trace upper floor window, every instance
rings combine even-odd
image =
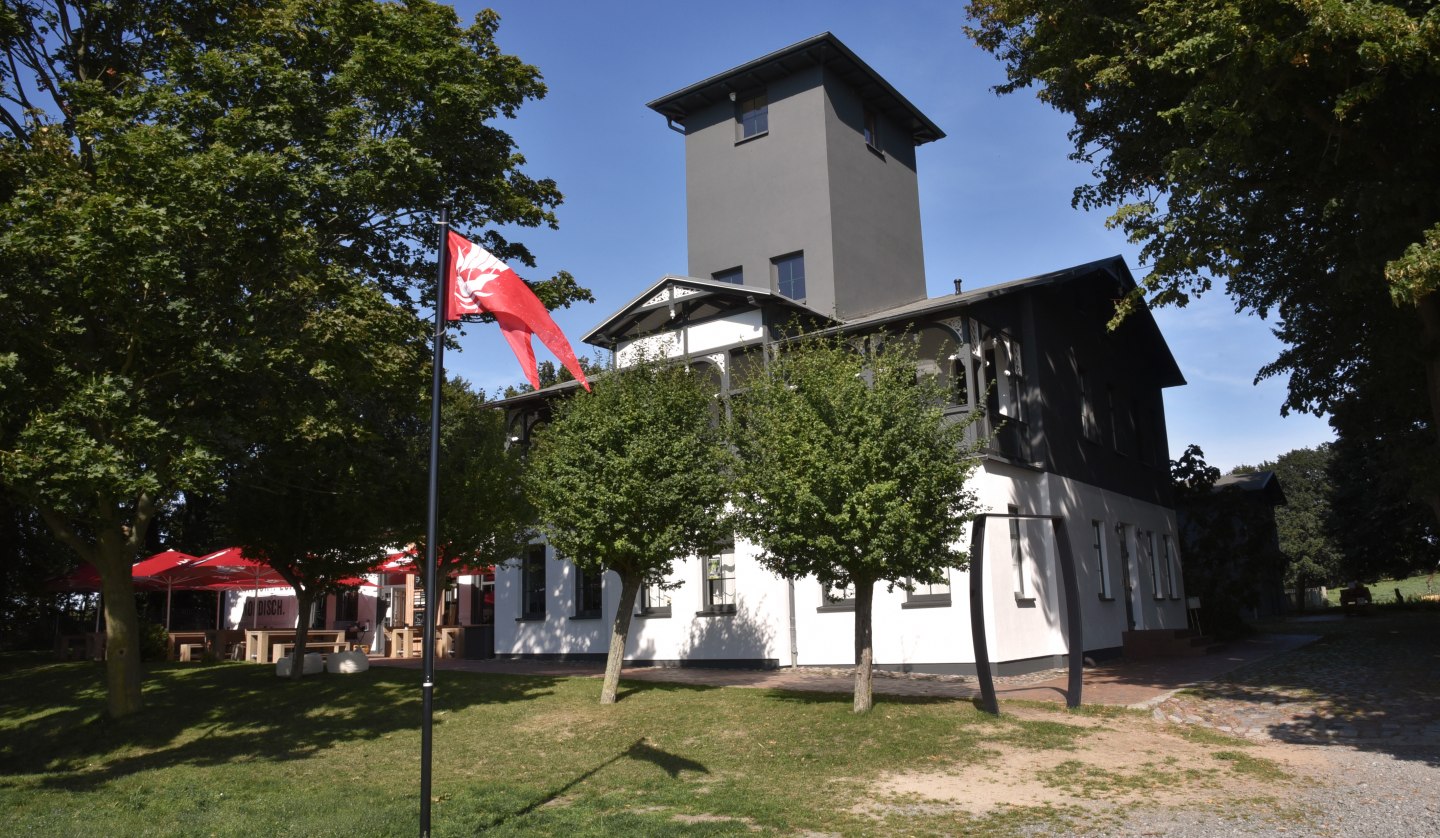
[[[866,144],[872,148],[880,151],[880,146],[878,134],[878,122],[874,111],[866,108],[863,115],[863,120],[864,124],[863,131]]]
[[[739,139],[741,140],[767,133],[768,129],[768,99],[764,91],[739,100],[737,108],[737,114],[739,125]]]
[[[803,300],[805,296],[805,270],[803,252],[775,258],[772,262],[775,274],[776,290],[785,297],[796,300]]]
[[[724,282],[739,285],[743,285],[743,270],[740,266],[734,268],[717,272],[712,274],[712,279],[719,282]]]
[[[1099,423],[1095,412],[1094,399],[1090,389],[1091,385],[1084,369],[1080,369],[1076,372],[1081,405],[1080,415],[1083,437],[1095,443],[1101,442],[1101,433]]]

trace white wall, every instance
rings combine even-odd
[[[1184,587],[1156,599],[1150,565],[1139,562],[1133,543],[1137,530],[1154,531],[1158,551],[1162,534],[1175,535],[1175,520],[1171,510],[1047,473],[987,460],[971,480],[983,511],[1004,514],[1012,504],[1023,514],[1062,516],[1076,566],[1085,650],[1119,648],[1126,625],[1125,593],[1116,524],[1123,524],[1136,585],[1132,600],[1138,628],[1185,628]],[[627,660],[773,660],[784,666],[791,664],[789,584],[759,565],[752,544],[736,542],[736,615],[703,615],[703,564],[697,557],[678,562],[673,578],[684,583],[671,592],[671,617],[638,617],[632,621]],[[1017,598],[1009,521],[993,518],[987,522],[985,552],[986,628],[991,660],[999,664],[1067,654],[1066,613],[1053,525],[1047,519],[1020,522],[1025,597]],[[547,550],[547,607],[545,620],[519,622],[519,567],[502,566],[497,573],[496,651],[500,654],[605,654],[619,591],[619,577],[607,573],[603,584],[603,619],[575,619],[574,567]],[[876,664],[905,668],[945,670],[973,665],[975,657],[970,635],[969,572],[951,569],[949,605],[916,607],[903,589],[876,585],[873,638]],[[794,613],[799,665],[850,666],[854,661],[854,611],[820,610],[824,599],[817,579],[795,580]],[[1113,595],[1110,601],[1100,599],[1100,570],[1091,544],[1093,520],[1101,521]],[[968,528],[961,542],[969,549]]]

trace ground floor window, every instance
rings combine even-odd
[[[822,585],[822,608],[853,608],[855,604],[856,590],[854,584],[840,585],[832,583],[827,585]]]
[[[1092,523],[1092,554],[1098,570],[1100,590],[1099,597],[1108,600],[1113,598],[1112,582],[1110,570],[1106,559],[1105,542],[1104,534],[1105,530],[1103,522],[1095,519]]]
[[[596,618],[601,617],[603,581],[603,571],[589,571],[576,567],[576,593],[575,616],[583,618]]]
[[[706,611],[714,613],[730,613],[736,611],[735,554],[733,539],[717,545],[714,552],[703,559],[704,573],[704,607]]]
[[[910,580],[912,588],[907,594],[907,605],[949,605],[951,601],[951,588],[948,579],[942,582],[928,583]]]
[[[1166,574],[1166,587],[1169,597],[1173,599],[1179,599],[1179,569],[1177,565],[1175,553],[1170,535],[1162,535],[1163,561]]]
[[[545,569],[545,561],[546,549],[544,545],[530,545],[522,565],[521,592],[521,619],[543,619],[545,615],[546,590]]]
[[[671,617],[671,594],[658,582],[648,584],[642,588],[640,595],[639,614],[648,617]]]

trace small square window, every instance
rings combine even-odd
[[[856,593],[854,584],[840,585],[832,584],[822,585],[822,609],[828,610],[839,609],[854,609]]]
[[[762,92],[739,100],[737,107],[737,117],[739,125],[739,139],[742,140],[768,133],[768,99],[766,93]]]
[[[805,270],[803,252],[777,258],[772,261],[775,275],[776,290],[781,295],[794,300],[803,300],[805,296]]]
[[[907,593],[906,606],[947,606],[951,604],[951,588],[947,577],[945,581],[934,583],[927,583],[909,580],[913,589]]]
[[[646,585],[641,591],[639,609],[638,614],[647,617],[671,617],[671,593],[657,582]]]
[[[738,285],[743,285],[743,270],[740,266],[734,268],[717,272],[711,275],[714,281],[723,282]]]

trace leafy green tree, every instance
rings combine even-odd
[[[485,392],[473,390],[463,379],[453,378],[445,383],[442,395],[442,415],[439,490],[439,533],[443,540],[436,548],[442,576],[469,567],[496,565],[521,554],[534,525],[534,510],[523,488],[523,457],[520,448],[508,445],[504,412],[486,406]],[[410,493],[417,503],[412,511],[410,529],[419,554],[424,556],[425,510],[426,493],[423,489]],[[415,435],[417,447],[412,459],[423,468],[428,459],[428,432]],[[428,398],[422,404],[428,410]]]
[[[711,413],[712,395],[701,376],[690,374],[684,366],[643,360],[593,380],[593,393],[578,393],[556,404],[553,422],[540,430],[530,454],[524,483],[537,511],[540,529],[559,552],[585,573],[615,572],[621,583],[600,702],[613,704],[637,595],[643,585],[661,583],[672,572],[674,561],[709,550],[730,533],[725,513],[729,453]]]
[[[732,438],[738,454],[733,502],[738,531],[761,547],[760,562],[788,579],[814,575],[826,587],[855,587],[855,713],[872,708],[872,602],[877,582],[908,588],[917,583],[943,583],[946,568],[966,568],[969,559],[961,535],[978,502],[965,485],[978,460],[964,439],[969,421],[944,421],[945,389],[931,377],[917,378],[914,341],[903,338],[872,342],[872,352],[862,354],[839,339],[806,338],[782,348],[733,409]]]
[[[451,8],[434,2],[137,0],[93,3],[14,1],[0,7],[0,430],[0,482],[37,511],[59,540],[102,574],[107,615],[109,712],[118,717],[140,708],[139,641],[129,571],[158,513],[183,493],[216,491],[224,464],[246,445],[255,411],[286,409],[256,396],[280,387],[291,364],[278,364],[311,314],[344,306],[350,285],[375,288],[386,302],[416,313],[426,305],[433,273],[433,209],[447,203],[456,217],[489,230],[472,238],[503,259],[533,265],[529,252],[495,231],[499,225],[552,225],[560,195],[551,181],[530,178],[510,137],[491,123],[546,92],[536,69],[500,52],[494,41],[499,18],[487,11],[463,29]],[[535,289],[551,307],[588,295],[566,274]],[[317,365],[366,363],[363,356],[312,358]]]
[[[1286,503],[1274,509],[1280,548],[1286,559],[1285,585],[1296,589],[1303,605],[1303,589],[1314,584],[1332,584],[1339,582],[1342,554],[1332,535],[1334,486],[1331,471],[1331,446],[1323,444],[1314,448],[1295,449],[1260,465],[1259,469],[1273,471],[1285,495]]]
[[[424,497],[425,458],[417,457],[414,440],[427,437],[428,401],[422,397],[431,369],[424,324],[384,300],[377,288],[353,284],[337,290],[335,306],[307,313],[286,349],[270,357],[273,389],[260,395],[245,435],[245,450],[234,455],[225,473],[221,516],[227,523],[231,540],[250,558],[265,561],[295,590],[300,619],[295,641],[292,677],[301,678],[312,605],[339,589],[341,582],[374,566],[411,522],[404,515],[418,505],[404,501]]]
[[[1000,94],[1036,86],[1039,98],[1074,119],[1072,159],[1092,165],[1095,182],[1077,188],[1074,203],[1086,209],[1118,207],[1109,221],[1143,244],[1142,258],[1153,268],[1128,303],[1183,304],[1218,280],[1241,308],[1278,319],[1277,333],[1287,347],[1260,375],[1289,375],[1288,409],[1332,414],[1343,407],[1373,417],[1401,409],[1425,430],[1419,448],[1399,437],[1380,442],[1413,463],[1414,487],[1440,518],[1440,218],[1440,158],[1430,150],[1440,145],[1440,7],[1432,0],[1413,2],[1178,0],[1055,4],[1036,0],[973,0],[969,36],[1004,62],[1008,76]]]

